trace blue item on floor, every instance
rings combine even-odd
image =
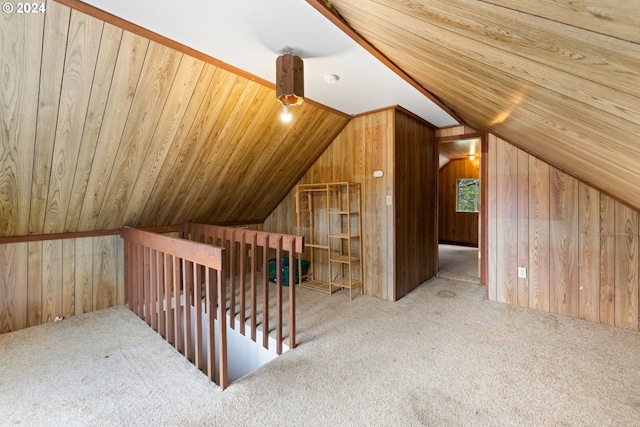
[[[281,282],[283,286],[289,286],[289,258],[282,258],[282,271]],[[276,284],[276,276],[277,262],[276,258],[269,259],[269,281]],[[306,260],[300,260],[302,272],[302,275],[306,275],[310,264],[310,262]],[[294,279],[296,284],[300,283],[299,279],[298,268],[298,260],[294,260],[295,267],[294,270]]]

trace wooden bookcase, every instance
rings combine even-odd
[[[331,294],[340,289],[349,289],[350,300],[354,290],[360,288],[361,295],[363,290],[361,257],[362,251],[361,228],[360,183],[336,182],[332,183],[298,185],[295,192],[296,208],[296,233],[305,237],[305,246],[307,250],[304,255],[310,262],[309,270],[302,278],[301,286]],[[300,261],[297,270],[301,271]]]

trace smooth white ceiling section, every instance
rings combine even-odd
[[[456,120],[378,60],[303,0],[182,0],[178,1],[160,0],[84,0],[91,5],[269,81],[275,82],[275,61],[282,48],[289,47],[304,60],[305,74],[305,97],[348,114],[357,114],[391,106],[397,104],[439,127],[458,124]],[[333,84],[327,84],[323,78],[328,74],[337,74],[340,80]]]

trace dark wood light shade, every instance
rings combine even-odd
[[[304,73],[303,60],[298,56],[290,54],[286,54],[278,57],[276,61],[276,96],[283,104],[296,105],[302,104],[304,100]]]

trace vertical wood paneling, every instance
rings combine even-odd
[[[28,266],[25,261],[28,257],[28,243],[19,243],[15,244],[0,244],[0,281],[0,333],[4,333],[24,328],[27,326],[27,270]]]
[[[600,258],[601,254],[600,239],[600,193],[580,181],[579,186],[579,229],[580,233],[579,252],[579,311],[581,319],[596,322],[600,322],[600,273],[601,269]]]
[[[22,261],[28,266],[27,287],[27,326],[35,326],[42,323],[43,303],[42,293],[43,293],[42,259],[43,255],[43,242],[28,242],[28,258]]]
[[[66,239],[61,241],[62,245],[62,260],[61,264],[62,270],[62,316],[69,317],[75,314],[75,244],[77,239]]]
[[[494,244],[499,249],[501,239],[511,234],[508,230],[500,234],[500,224],[505,224],[504,217],[509,211],[503,207],[509,202],[499,200],[505,197],[506,182],[511,179],[505,173],[518,180],[518,223],[510,225],[518,232],[518,265],[528,267],[528,304],[530,308],[620,327],[638,329],[639,299],[639,213],[523,151],[519,151],[517,172],[509,168],[508,144],[490,134],[489,139],[489,236],[499,235]],[[508,276],[513,268],[505,258],[506,253],[496,250],[495,254],[489,245],[489,300],[500,300],[500,294],[493,291],[491,284],[496,283],[498,290],[502,279]],[[512,304],[522,304],[526,293],[519,278],[518,299]],[[492,209],[492,197],[496,198],[501,209]],[[493,148],[493,141],[498,141],[497,149]],[[495,269],[491,262],[496,256]]]
[[[62,316],[63,306],[63,285],[62,272],[63,268],[62,261],[62,240],[43,241],[42,250],[42,323],[50,323],[58,316]]]
[[[629,327],[638,330],[638,231],[638,213],[619,203],[615,204],[615,256],[616,260],[615,283],[615,325],[619,327]]]
[[[81,238],[75,240],[74,267],[75,309],[75,314],[80,314],[93,311],[93,238]]]
[[[601,267],[600,276],[600,322],[607,325],[615,325],[615,298],[616,256],[616,238],[615,209],[616,201],[605,195],[601,195],[600,216],[600,263]]]
[[[518,161],[517,184],[518,203],[517,224],[518,245],[517,250],[517,263],[518,267],[525,267],[528,271],[529,261],[529,161],[529,157],[527,153],[519,149],[517,153]],[[522,278],[518,277],[517,294],[517,305],[524,307],[529,307],[529,281],[528,277]]]
[[[488,162],[488,182],[486,186],[489,194],[487,195],[488,203],[487,211],[488,215],[488,230],[487,234],[488,244],[488,280],[487,297],[493,301],[498,301],[498,296],[497,292],[498,286],[498,259],[497,247],[498,225],[497,202],[498,193],[497,192],[497,176],[498,172],[497,161],[497,147],[498,143],[497,138],[490,133],[487,138],[488,149],[487,152],[488,159],[484,159]]]
[[[437,249],[436,220],[436,207],[434,203],[438,196],[437,181],[438,160],[435,133],[422,122],[402,112],[396,111],[394,117],[395,123],[393,127],[395,131],[393,161],[394,159],[394,220],[395,272],[396,276],[394,301],[399,299],[436,274],[435,267]]]
[[[111,236],[61,239],[4,244],[0,245],[0,334],[53,321],[56,316],[68,317],[123,303],[124,291],[123,244],[118,235]]]
[[[337,181],[352,181],[361,183],[363,258],[365,293],[380,298],[393,300],[405,294],[435,273],[435,213],[432,201],[436,196],[435,181],[437,170],[435,163],[437,156],[433,133],[424,124],[401,112],[391,109],[357,117],[352,120],[301,179],[299,183],[317,183]],[[272,213],[264,223],[264,230],[288,233],[295,220],[295,208],[291,193]],[[400,278],[396,277],[397,262],[393,259],[402,259]],[[373,177],[374,170],[381,170],[385,175],[381,178]],[[403,285],[394,290],[394,280],[401,280]],[[396,242],[398,229],[402,229],[402,238]],[[387,205],[387,196],[391,197],[392,205]]]
[[[94,310],[98,310],[104,308],[115,305],[117,296],[117,280],[118,276],[116,259],[118,246],[116,240],[120,236],[106,236],[102,237],[93,237],[93,284]]]
[[[394,129],[390,127],[395,110],[387,110],[353,118],[300,180],[299,183],[318,183],[340,181],[360,182],[362,188],[361,200],[362,212],[363,266],[365,294],[385,299],[393,299],[393,245],[394,238],[393,223],[393,206],[387,206],[386,201],[388,195],[393,197],[393,141]],[[295,219],[295,206],[291,192],[264,222],[264,230],[276,232],[291,232]],[[373,178],[374,170],[382,170],[384,174],[383,178]]]
[[[518,262],[518,221],[517,217],[518,213],[518,192],[517,171],[518,163],[517,148],[499,139],[497,145],[497,160],[498,166],[496,195],[497,201],[496,215],[497,219],[497,238],[496,242],[498,270],[497,281],[497,301],[517,304],[518,300],[517,292],[518,288],[517,272]]]
[[[578,287],[578,272],[577,268],[578,262],[578,189],[577,180],[554,168],[551,173],[551,181],[550,240],[550,278],[554,291],[550,293],[550,311],[556,313],[568,316],[577,317],[579,304]]]
[[[529,307],[541,311],[550,311],[550,278],[549,274],[550,264],[549,242],[550,218],[549,202],[550,198],[550,168],[548,164],[530,156],[529,161],[529,252],[529,267],[528,271],[529,283]]]

